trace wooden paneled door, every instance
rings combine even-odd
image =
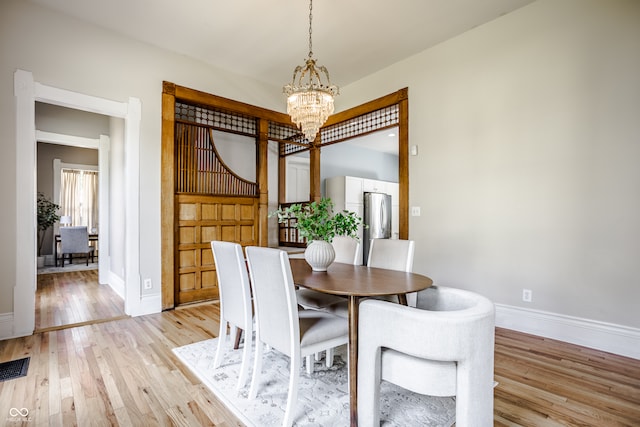
[[[175,199],[177,222],[178,229],[176,235],[177,264],[176,275],[176,293],[175,298],[177,305],[194,302],[219,298],[218,287],[214,262],[210,244],[213,239],[240,243],[242,246],[257,245],[258,199],[254,197],[225,197],[178,194]]]

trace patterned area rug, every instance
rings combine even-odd
[[[61,273],[75,271],[81,271],[94,270],[98,269],[98,262],[91,263],[90,261],[87,267],[85,260],[74,260],[74,264],[69,265],[67,262],[64,267],[46,266],[37,269],[37,274],[46,274]]]
[[[233,351],[228,348],[219,369],[212,369],[217,342],[216,338],[173,349],[177,357],[246,425],[258,427],[281,425],[287,398],[289,372],[289,358],[273,350],[265,353],[261,382],[256,400],[247,400],[251,376],[251,368],[245,389],[236,390],[237,379],[241,363],[242,349]],[[334,366],[326,368],[323,360],[316,362],[313,374],[309,376],[304,369],[300,376],[298,400],[295,412],[294,426],[349,426],[349,406],[346,346],[335,349]],[[455,399],[424,396],[407,391],[383,381],[381,392],[381,425],[387,427],[398,426],[452,426],[455,421]]]

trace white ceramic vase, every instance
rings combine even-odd
[[[335,259],[335,252],[333,246],[328,242],[321,240],[313,240],[307,247],[304,254],[305,259],[312,268],[313,271],[326,271],[329,266]]]

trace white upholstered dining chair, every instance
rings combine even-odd
[[[372,239],[370,243],[367,266],[376,268],[380,268],[408,272],[412,273],[415,247],[415,243],[413,240],[393,239]],[[415,294],[407,294],[408,305],[415,306]],[[381,299],[391,301],[397,301],[397,296],[389,296],[387,297],[376,297],[376,299]]]
[[[367,263],[369,267],[381,268],[393,270],[411,272],[413,267],[415,244],[414,240],[388,239],[372,239],[370,245]]]
[[[286,252],[276,249],[260,247],[247,247],[246,252],[253,292],[256,323],[256,343],[253,375],[248,398],[256,398],[262,370],[262,357],[264,344],[270,346],[272,350],[279,351],[290,358],[290,376],[287,403],[282,426],[292,425],[297,397],[299,376],[304,356],[308,367],[312,362],[312,357],[315,353],[348,343],[348,325],[347,320],[330,314],[314,310],[303,310],[299,311],[289,259]]]
[[[379,404],[380,400],[380,381],[384,380],[420,394],[436,396],[456,396],[456,427],[478,427],[493,426],[493,396],[495,311],[493,302],[482,296],[465,290],[442,287],[432,287],[417,293],[417,307],[409,307],[385,301],[371,299],[361,302],[359,313],[358,412],[359,426],[380,426]]]
[[[358,265],[362,264],[362,245],[357,239],[346,236],[335,236],[331,243],[334,249],[336,256],[334,262]]]
[[[237,386],[238,390],[245,385],[248,375],[252,350],[253,324],[251,293],[247,269],[241,245],[236,243],[220,241],[212,241],[211,246],[214,258],[218,283],[220,303],[220,322],[216,355],[214,359],[214,369],[220,366],[227,336],[227,326],[231,332],[231,346],[236,340],[236,334],[241,334],[240,329],[244,332],[244,344],[242,362]]]

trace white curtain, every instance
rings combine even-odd
[[[85,170],[62,169],[61,186],[60,195],[61,215],[67,215],[71,217],[71,226],[87,225],[89,233],[97,233],[98,223],[98,172]]]

